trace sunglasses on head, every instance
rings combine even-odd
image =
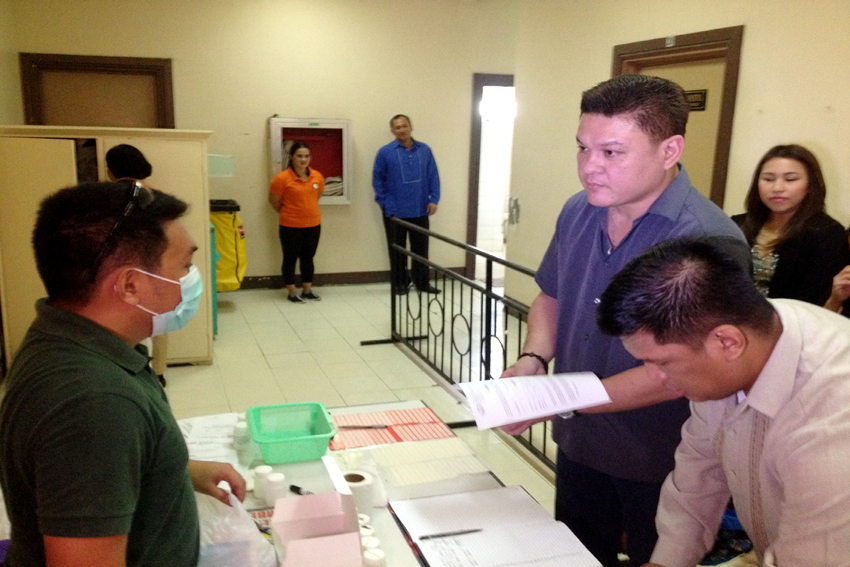
[[[115,182],[122,185],[126,182],[130,182],[128,188],[132,188],[132,193],[122,213],[112,227],[97,255],[91,269],[91,282],[94,282],[100,267],[115,238],[115,234],[125,220],[132,212],[136,208],[144,210],[154,201],[155,197],[153,192],[138,180],[122,179]]]

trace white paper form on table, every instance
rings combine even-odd
[[[479,429],[486,429],[516,422],[551,416],[570,411],[609,403],[610,399],[599,378],[593,373],[586,372],[504,378],[459,384],[469,401],[471,410]]]
[[[602,567],[599,563],[564,524],[558,522],[519,486],[504,487],[390,502],[393,512],[420,550],[428,565],[437,567]]]
[[[236,450],[233,445],[233,429],[238,420],[238,413],[227,413],[183,419],[178,422],[189,452],[189,458],[195,460],[230,463],[246,480],[249,490],[253,490],[253,476],[248,472],[248,467],[241,464]],[[226,484],[223,480],[220,485]]]
[[[564,524],[550,520],[545,523],[527,524],[515,526],[502,526],[464,535],[427,540],[419,543],[420,549],[432,567],[602,567],[599,562]]]

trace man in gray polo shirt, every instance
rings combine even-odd
[[[640,75],[623,75],[602,83],[583,93],[578,134],[578,175],[585,190],[569,199],[558,218],[555,233],[535,278],[542,291],[532,304],[523,354],[504,376],[545,374],[545,362],[555,359],[554,372],[592,371],[602,379],[614,403],[601,409],[612,413],[583,414],[573,419],[554,418],[554,437],[559,447],[557,471],[556,519],[565,522],[605,567],[618,565],[617,554],[624,531],[632,565],[648,562],[657,537],[654,520],[661,484],[673,467],[673,453],[680,439],[680,427],[689,414],[686,399],[670,400],[675,394],[648,381],[639,362],[626,351],[619,339],[602,334],[596,324],[596,307],[611,278],[631,260],[660,241],[688,235],[723,235],[744,239],[737,227],[721,210],[693,188],[684,167],[680,163],[689,108],[682,88],[668,80]],[[507,432],[518,435],[531,421],[504,427]],[[634,407],[642,404],[650,407],[617,412],[618,407]]]

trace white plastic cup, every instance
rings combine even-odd
[[[371,549],[375,549],[380,547],[380,541],[378,537],[373,536],[361,537],[361,546],[363,551]]]
[[[244,442],[247,442],[250,438],[250,434],[247,422],[241,421],[234,424],[233,435],[234,445],[238,445]]]
[[[239,463],[244,466],[249,466],[253,460],[253,440],[247,423],[243,421],[235,424],[233,432],[233,446],[237,453]]]
[[[266,492],[267,478],[273,471],[272,467],[267,465],[262,465],[255,468],[253,472],[254,480],[254,494],[256,498],[264,501]]]
[[[287,490],[285,483],[285,475],[281,473],[277,473],[273,472],[266,477],[265,495],[265,499],[267,506],[274,507],[275,503],[278,499],[286,496]]]
[[[385,552],[378,548],[365,549],[362,556],[363,560],[363,565],[366,567],[386,567],[386,559]]]

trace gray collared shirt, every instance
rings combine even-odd
[[[643,215],[634,221],[632,230],[615,249],[611,250],[607,232],[607,209],[590,205],[583,191],[567,201],[558,219],[555,233],[535,278],[542,291],[558,301],[558,321],[554,371],[559,372],[591,371],[603,379],[640,365],[625,349],[620,339],[603,335],[596,325],[596,312],[599,298],[613,277],[630,261],[657,243],[678,237],[695,236],[732,236],[746,243],[739,229],[722,210],[693,188],[684,167],[680,165],[679,174]],[[689,414],[687,400],[680,399],[637,410],[607,414],[586,415],[570,420],[555,420],[554,436],[562,453],[571,460],[615,477],[646,482],[661,483],[673,467],[673,453],[680,439],[680,427]]]

